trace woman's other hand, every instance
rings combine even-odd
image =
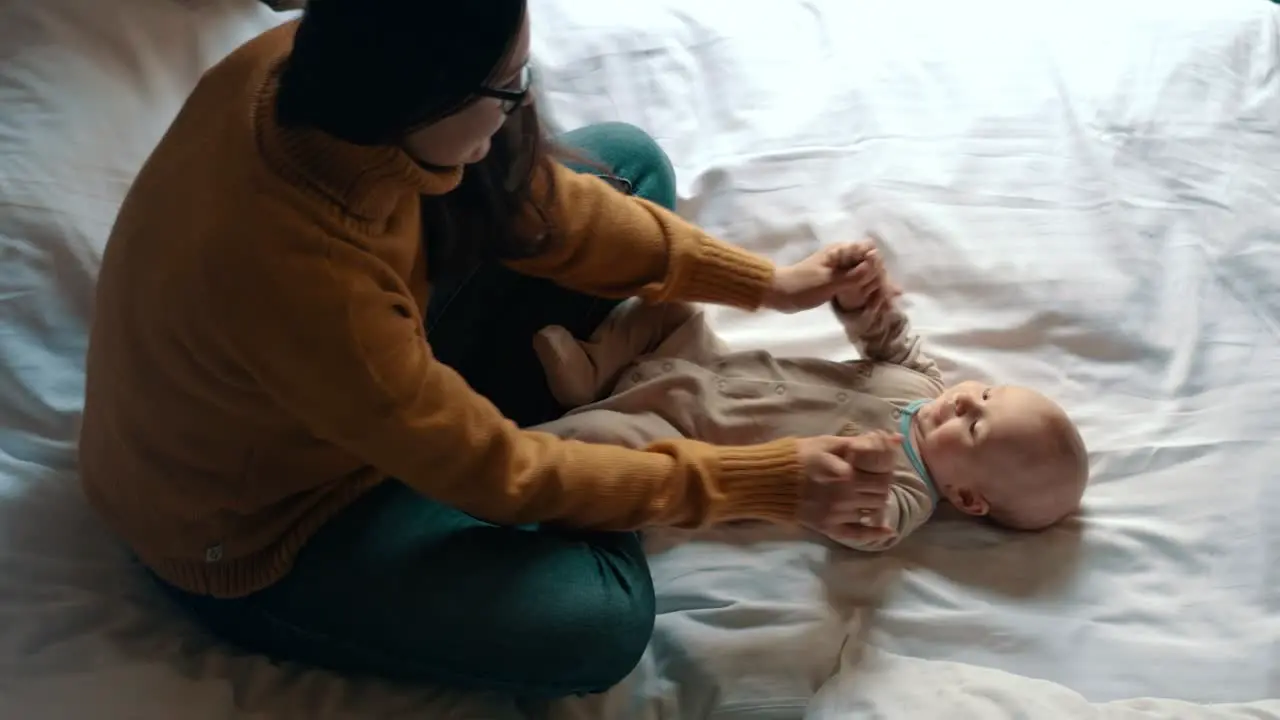
[[[765,299],[764,306],[774,310],[789,313],[811,309],[831,301],[839,293],[848,292],[861,294],[869,281],[880,288],[884,297],[891,298],[901,293],[888,279],[874,244],[870,239],[856,242],[831,245],[792,265],[777,269],[772,287]]]
[[[860,528],[861,534],[874,533],[889,537],[893,531],[885,526],[885,511],[894,467],[901,438],[896,434],[876,432],[852,437],[818,437],[799,440],[800,458],[806,472],[806,481],[802,487],[799,520],[802,525],[832,537],[840,535],[851,525]]]

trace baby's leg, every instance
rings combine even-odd
[[[635,298],[618,305],[594,332],[589,341],[579,341],[561,326],[548,326],[534,336],[534,349],[544,369],[553,396],[565,407],[579,407],[601,399],[616,383],[621,372],[642,356],[652,353],[677,330],[698,316],[699,311],[694,306],[683,303],[649,305]]]
[[[533,349],[541,364],[551,393],[560,406],[566,408],[578,407],[596,401],[604,381],[582,344],[566,328],[557,325],[543,328],[533,336]]]

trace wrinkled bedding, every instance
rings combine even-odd
[[[1280,17],[1265,0],[1083,0],[1068,7],[1000,0],[881,3],[826,0],[596,2],[532,0],[540,101],[561,128],[621,119],[648,129],[673,158],[683,211],[713,232],[785,262],[871,229],[880,235],[914,321],[950,378],[1033,384],[1060,399],[1078,418],[1092,451],[1093,480],[1081,518],[1039,536],[1008,535],[943,514],[893,553],[863,557],[794,531],[757,526],[647,535],[660,602],[656,635],[639,669],[611,693],[546,707],[550,718],[1154,718],[1280,718],[1279,484],[1280,331]],[[202,71],[244,39],[287,18],[252,0],[47,0],[0,5],[0,438],[0,716],[18,718],[521,718],[525,711],[504,700],[345,679],[241,656],[209,639],[164,605],[78,497],[73,454],[94,275],[113,216],[133,175]],[[711,318],[731,346],[836,358],[846,353],[838,325],[824,312],[787,316],[712,310]]]

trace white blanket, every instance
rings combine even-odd
[[[654,641],[636,673],[607,696],[557,702],[549,716],[558,719],[945,717],[1280,719],[1280,626],[1279,445],[1280,374],[1280,17],[1266,0],[1081,0],[1067,7],[1016,0],[857,2],[851,0],[531,1],[543,105],[565,127],[614,118],[639,124],[659,139],[676,164],[683,211],[720,235],[785,261],[869,229],[881,234],[915,320],[951,377],[1033,384],[1060,398],[1079,420],[1093,452],[1093,481],[1081,519],[1039,536],[1009,536],[944,514],[897,552],[862,557],[783,529],[736,529],[649,535],[660,613]],[[110,222],[133,174],[202,70],[247,37],[284,19],[251,0],[48,0],[0,4],[0,527],[0,718],[519,718],[507,701],[352,681],[235,655],[174,616],[78,498],[73,454],[93,278]],[[834,357],[845,353],[837,326],[822,312],[789,317],[716,311],[712,317],[734,346]]]

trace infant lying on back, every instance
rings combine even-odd
[[[863,359],[840,362],[803,358],[777,358],[763,351],[731,352],[712,332],[699,309],[685,305],[646,305],[632,300],[619,306],[587,342],[579,342],[561,327],[546,327],[534,341],[554,396],[572,412],[537,429],[585,441],[642,447],[660,439],[683,437],[724,445],[745,445],[782,438],[883,432],[901,434],[901,451],[890,481],[872,501],[859,503],[834,526],[812,528],[848,546],[864,550],[884,550],[920,526],[943,501],[964,513],[1016,529],[1039,531],[1077,511],[1089,476],[1086,450],[1078,430],[1062,408],[1038,392],[1026,387],[965,382],[948,387],[894,300],[896,293],[874,244],[865,242],[848,251],[841,264],[856,267],[861,283],[835,297],[833,309]]]

